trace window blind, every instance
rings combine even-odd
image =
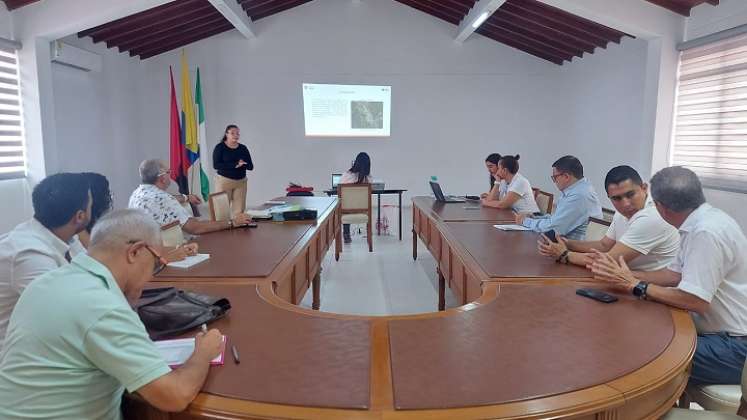
[[[20,85],[20,78],[17,52],[14,48],[0,44],[0,180],[4,179],[21,178],[26,176],[25,145],[23,127]]]
[[[681,53],[680,60],[673,146],[671,156],[671,164],[688,167],[698,174],[704,186],[717,189],[741,192],[747,192],[747,34],[745,34],[686,50]]]

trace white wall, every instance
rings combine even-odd
[[[743,0],[720,0],[719,5],[715,7],[705,4],[697,7],[693,9],[691,15],[686,24],[686,40],[690,40],[710,34],[742,25],[747,23],[747,2]]]
[[[98,172],[108,177],[115,200],[114,204],[116,208],[126,207],[129,195],[138,184],[137,166],[142,157],[140,152],[142,141],[138,112],[142,98],[140,94],[138,75],[140,64],[125,54],[119,54],[114,50],[108,50],[101,44],[96,46],[87,38],[67,37],[64,42],[101,54],[103,58],[103,72],[87,72],[57,64],[52,64],[52,78],[54,86],[56,136],[57,142],[56,155],[57,171],[87,171]]]
[[[557,106],[565,111],[562,125],[566,132],[562,142],[547,140],[546,145],[554,150],[557,155],[572,154],[578,157],[584,165],[586,177],[593,183],[605,207],[612,207],[604,191],[604,176],[614,166],[626,164],[637,169],[645,179],[650,175],[651,150],[649,144],[641,135],[641,126],[643,118],[644,84],[646,65],[646,41],[624,38],[621,44],[609,44],[606,50],[599,49],[592,55],[586,55],[581,59],[576,58],[570,65],[564,65],[560,73],[554,97],[557,101]],[[543,181],[546,188],[552,187],[547,175],[550,170],[548,165]]]
[[[552,100],[560,67],[476,35],[461,46],[453,41],[455,27],[397,2],[330,0],[312,2],[255,23],[259,38],[248,42],[234,30],[187,47],[191,67],[201,66],[206,101],[209,142],[215,145],[227,123],[236,123],[242,128],[242,140],[250,148],[257,168],[249,176],[249,202],[258,202],[281,194],[289,180],[314,185],[318,190],[329,186],[329,173],[346,170],[357,152],[366,151],[372,155],[374,176],[383,178],[390,186],[408,188],[412,194],[428,193],[427,177],[438,174],[448,192],[477,193],[488,188],[483,157],[492,152],[523,154],[529,174],[545,177],[555,154],[544,154],[545,144],[555,138],[565,107],[557,107]],[[376,140],[324,140],[304,138],[301,86],[302,82],[392,85],[393,107],[392,138]],[[143,62],[142,86],[147,99],[142,102],[140,117],[146,136],[142,148],[153,156],[168,156],[168,65],[178,65],[178,50]]]

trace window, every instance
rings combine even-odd
[[[26,177],[26,171],[24,141],[20,86],[20,80],[17,51],[0,43],[0,180]]]
[[[704,186],[716,189],[741,192],[747,192],[747,34],[733,37],[682,51],[680,61],[677,101],[671,163],[690,168],[699,175]]]

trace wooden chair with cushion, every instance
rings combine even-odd
[[[539,208],[540,212],[544,214],[548,214],[552,213],[554,194],[550,193],[540,190],[538,190],[536,196],[536,201]]]
[[[590,217],[588,222],[587,229],[585,239],[587,241],[597,241],[602,239],[605,235],[611,223],[611,222],[606,220]]]
[[[615,212],[615,210],[603,207],[602,210],[602,218],[606,221],[611,222],[613,219]]]
[[[688,405],[690,401],[697,403],[706,410],[672,409],[661,420],[739,420],[747,417],[747,408],[742,401],[742,395],[747,395],[747,361],[743,368],[741,385],[695,385],[689,384],[681,401]]]
[[[372,188],[371,184],[338,184],[338,198],[341,204],[342,224],[361,224],[365,223],[367,226],[367,236],[369,252],[373,252],[372,241],[372,228],[373,224],[372,213],[372,201],[371,196]]]
[[[208,201],[211,219],[213,221],[225,221],[231,219],[231,208],[227,192],[219,192],[210,195]]]
[[[165,247],[171,247],[175,248],[181,246],[185,242],[181,226],[178,220],[177,220],[161,227],[162,245]]]

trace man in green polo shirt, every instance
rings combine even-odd
[[[160,257],[160,232],[156,223],[142,210],[127,209],[113,212],[99,220],[93,230],[88,255],[77,256],[71,264],[50,272],[33,281],[21,296],[11,317],[4,347],[0,359],[0,418],[121,419],[120,404],[123,391],[136,392],[152,405],[164,411],[181,411],[192,401],[201,388],[208,373],[210,360],[219,354],[222,343],[221,333],[216,330],[197,335],[195,351],[185,365],[173,371],[166,364],[149,338],[143,325],[130,305],[139,298],[144,284],[151,279],[154,271],[162,267],[163,261]]]

